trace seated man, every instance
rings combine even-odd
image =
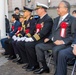
[[[12,23],[12,27],[10,32],[8,36],[6,37],[8,38],[5,38],[1,39],[1,44],[3,45],[4,43],[4,47],[5,51],[4,55],[8,54],[7,47],[5,44],[5,41],[11,40],[13,35],[17,32],[19,26],[21,25],[19,21],[16,20],[16,18],[17,18],[15,14],[12,14],[12,16],[11,20],[13,24]]]
[[[67,75],[67,62],[72,60],[72,59],[76,57],[76,34],[75,37],[73,41],[72,45],[65,49],[60,50],[58,54],[57,65],[57,66],[56,70],[55,75]]]
[[[19,20],[21,25],[18,27],[17,31],[12,38],[12,39],[9,43],[5,43],[7,47],[7,51],[9,56],[8,57],[9,60],[12,60],[14,55],[15,56],[16,56],[12,45],[12,42],[15,40],[16,41],[17,38],[16,39],[16,35],[18,37],[21,37],[24,33],[22,29],[22,24],[21,24],[23,21],[24,20],[23,15],[20,15]],[[23,34],[20,34],[21,33]],[[15,36],[15,39],[14,38]],[[14,44],[15,44],[15,43],[14,42]],[[13,40],[13,39],[14,39],[14,40]]]
[[[57,7],[57,11],[59,16],[58,17],[54,19],[54,23],[52,31],[52,33],[49,37],[44,40],[44,43],[41,43],[40,45],[40,43],[35,46],[35,48],[37,56],[38,61],[42,64],[42,67],[34,72],[34,73],[39,74],[45,72],[47,72],[48,71],[46,62],[45,57],[44,51],[52,50],[53,52],[53,57],[55,65],[56,68],[57,61],[58,53],[60,50],[65,48],[70,45],[73,39],[73,36],[75,32],[76,26],[76,21],[75,23],[76,19],[69,14],[70,8],[70,4],[66,1],[61,1],[59,4],[58,9]]]
[[[31,14],[33,10],[33,9],[27,7],[23,7],[23,13],[24,15],[23,16],[25,20],[22,22],[22,29],[24,33],[23,37],[18,38],[20,37],[18,37],[16,41],[15,39],[12,43],[14,50],[14,51],[16,55],[17,59],[13,60],[13,62],[18,62],[16,63],[21,64],[27,62],[26,58],[27,60],[27,57],[25,53],[25,57],[26,57],[24,60],[21,56],[21,51],[20,53],[19,48],[20,50],[24,50],[25,46],[25,38],[30,37],[34,34],[35,26],[36,21],[32,16],[31,18]],[[21,43],[21,44],[17,49],[16,43]],[[22,32],[21,33],[22,35]]]
[[[28,71],[32,71],[38,68],[39,67],[39,63],[37,61],[35,49],[36,44],[41,43],[42,43],[45,38],[47,38],[52,30],[53,22],[51,17],[49,17],[46,11],[48,8],[48,6],[44,4],[38,3],[37,2],[36,9],[36,13],[39,14],[37,15],[41,17],[37,20],[35,31],[35,32],[30,38],[26,38],[25,40],[25,44],[24,42],[25,46],[23,48],[23,44],[19,42],[16,44],[18,48],[18,49],[21,53],[21,55],[24,61],[26,59],[26,55],[27,55],[28,61],[28,65],[26,70]],[[49,68],[48,71],[49,73]]]

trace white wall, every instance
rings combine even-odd
[[[22,9],[22,1],[20,0],[12,0],[12,9],[14,10],[15,7],[20,7],[18,8]]]
[[[5,2],[4,0],[0,0],[0,37],[3,38],[4,38],[6,34],[5,33],[5,7],[4,9],[5,5],[4,6]]]

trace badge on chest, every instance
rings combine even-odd
[[[60,25],[61,30],[60,31],[60,36],[64,38],[66,37],[66,30],[68,26],[68,23],[66,22],[62,22]]]
[[[36,33],[40,32],[40,31],[43,27],[44,26],[44,22],[43,22],[39,24],[36,24]]]

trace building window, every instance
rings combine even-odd
[[[31,0],[27,0],[29,4],[31,1]]]
[[[51,1],[52,0],[48,0],[48,5],[50,8]]]
[[[31,1],[31,0],[25,0],[25,4],[27,7],[28,3],[30,3]]]

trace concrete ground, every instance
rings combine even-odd
[[[32,73],[34,72],[28,72],[23,69],[22,68],[23,65],[16,65],[18,64],[11,62],[13,61],[8,61],[6,57],[5,59],[5,57],[1,55],[1,53],[5,51],[0,47],[0,71],[0,75],[36,75]],[[50,70],[50,73],[44,73],[41,75],[54,75],[54,66],[52,65],[49,66]],[[66,75],[71,75],[71,70],[68,70],[68,74]],[[73,67],[68,68],[71,69]],[[74,74],[76,75],[76,73]]]

